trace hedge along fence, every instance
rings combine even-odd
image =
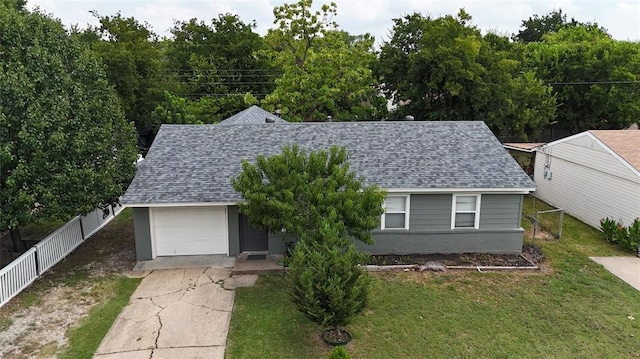
[[[0,270],[0,307],[2,306],[28,286],[46,271],[65,257],[86,240],[102,228],[120,213],[122,206],[116,208],[110,206],[106,209],[99,208],[83,216],[77,216],[58,229]]]
[[[608,217],[600,220],[600,228],[606,241],[617,244],[625,250],[635,252],[640,256],[640,219],[636,218],[629,227],[624,227],[621,221],[616,221]]]

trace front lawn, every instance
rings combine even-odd
[[[615,277],[587,257],[591,255],[625,255],[621,251],[599,239],[599,232],[566,215],[563,239],[558,241],[538,241],[548,259],[545,268],[538,272],[496,272],[398,273],[374,274],[368,311],[348,327],[355,339],[346,347],[353,358],[605,358],[640,357],[640,293]],[[326,358],[330,350],[319,338],[320,329],[297,312],[284,290],[285,278],[281,275],[261,276],[255,287],[238,289],[228,341],[227,358]]]

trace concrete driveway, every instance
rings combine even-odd
[[[123,310],[103,340],[94,357],[101,359],[120,359],[204,358],[210,359],[224,358],[226,341],[236,288],[242,286],[253,286],[258,275],[232,276],[230,268],[186,268],[181,269],[155,270],[146,275],[132,296],[130,302]]]
[[[613,274],[633,287],[640,291],[640,257],[589,257],[594,261],[602,265]]]

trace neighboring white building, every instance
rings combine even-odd
[[[599,228],[601,219],[607,217],[621,221],[627,227],[635,218],[640,217],[640,130],[591,130],[549,143],[538,148],[535,163],[534,180],[537,188],[533,194],[538,198],[556,207],[562,208],[567,213],[596,228]]]

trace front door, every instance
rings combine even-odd
[[[249,252],[268,251],[268,234],[267,229],[263,230],[256,228],[249,223],[248,218],[244,215],[239,213],[239,218],[240,250],[242,252]]]

